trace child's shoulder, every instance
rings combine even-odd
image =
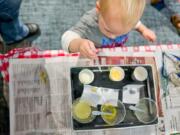
[[[97,18],[98,15],[95,8],[94,8],[90,10],[85,13],[84,15],[96,16]]]
[[[85,13],[81,19],[81,20],[89,22],[93,22],[91,23],[96,22],[97,22],[98,19],[98,15],[95,8],[94,8],[90,10]]]

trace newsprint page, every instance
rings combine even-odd
[[[134,54],[133,57],[131,52],[127,53],[126,51],[126,56],[122,54],[120,55],[115,53],[110,56],[100,56],[98,61],[92,61],[85,59],[81,59],[78,57],[73,57],[67,56],[50,58],[26,59],[12,59],[10,62],[10,66],[9,70],[10,76],[10,129],[11,135],[121,135],[157,135],[164,134],[164,129],[165,127],[162,122],[161,125],[153,125],[149,126],[118,129],[99,130],[83,131],[78,132],[73,130],[72,126],[71,109],[71,84],[70,71],[71,67],[88,66],[93,66],[98,64],[105,65],[132,64],[147,64],[152,65],[153,69],[153,73],[156,77],[156,93],[158,102],[161,96],[159,85],[157,80],[160,79],[156,76],[158,75],[155,59],[153,53],[146,53],[146,58],[140,53]],[[163,118],[165,114],[163,111],[162,104],[158,103],[159,112],[159,117],[162,117],[162,121],[164,122]]]

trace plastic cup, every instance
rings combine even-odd
[[[146,80],[148,76],[148,72],[147,72],[146,68],[142,67],[136,67],[133,72],[132,77],[133,80],[138,81],[142,81]]]
[[[111,115],[107,114],[109,115],[101,115],[102,119],[109,125],[114,126],[112,125],[117,125],[123,121],[125,117],[126,113],[125,107],[123,103],[119,100],[117,104],[117,106],[115,106],[108,102],[102,105],[101,108],[101,112],[110,113],[111,113]]]
[[[138,103],[137,105],[136,103],[136,108],[140,109],[141,110],[143,111],[134,111],[135,114],[138,120],[143,123],[146,124],[154,122],[157,118],[157,109],[155,101],[149,98],[142,98]]]
[[[80,71],[79,75],[79,79],[82,84],[89,84],[93,82],[94,78],[94,74],[91,70],[87,69],[84,69]]]
[[[113,67],[110,69],[109,78],[113,81],[122,81],[124,79],[125,75],[125,74],[124,70],[120,67]]]
[[[96,116],[92,114],[92,111],[96,111],[98,109],[96,108],[91,106],[88,102],[81,100],[79,99],[81,98],[77,98],[73,103],[72,108],[72,115],[75,120],[81,123],[88,123],[92,122],[95,118]]]

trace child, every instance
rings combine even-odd
[[[87,58],[93,59],[97,59],[96,48],[94,47],[105,47],[122,46],[126,41],[128,37],[128,33],[133,29],[135,28],[137,31],[141,33],[144,38],[151,41],[155,41],[156,40],[156,36],[153,31],[152,31],[145,26],[139,21],[143,13],[145,7],[146,1],[147,0],[98,0],[96,3],[96,9],[94,9],[88,12],[82,17],[78,23],[69,30],[65,32],[62,36],[61,43],[62,41],[62,48],[67,51],[72,53],[76,52],[80,52],[81,55]]]

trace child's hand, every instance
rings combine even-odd
[[[137,31],[141,33],[144,38],[152,42],[156,41],[156,34],[151,30],[144,25],[145,24],[140,23],[140,24],[136,29]]]
[[[78,52],[80,52],[81,56],[86,57],[84,58],[95,59],[97,58],[97,54],[96,54],[97,52],[95,46],[93,42],[89,40],[80,38],[76,38],[78,39],[75,39],[71,41],[68,50],[69,48],[69,52],[73,53]]]
[[[86,39],[78,38],[79,39],[75,39],[70,42],[69,48],[68,48],[70,52],[74,53],[76,52],[80,52],[81,56],[86,57],[84,58],[95,59],[97,58],[97,54],[95,53],[97,53],[94,43],[91,41]]]
[[[82,41],[79,41],[79,49],[78,49],[81,55],[84,57],[91,59],[96,59],[97,58],[97,54],[95,53],[97,53],[94,43],[92,41],[85,39],[78,39]]]
[[[156,34],[151,30],[147,28],[146,28],[142,31],[141,35],[142,34],[144,38],[152,42],[156,41]]]

